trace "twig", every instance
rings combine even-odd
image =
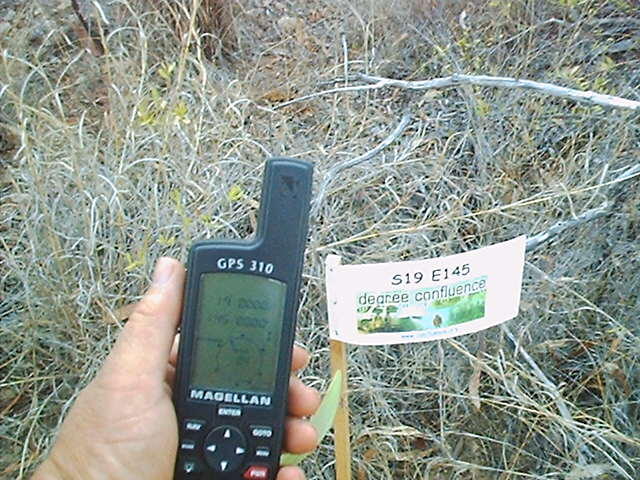
[[[501,329],[507,336],[512,343],[516,354],[520,354],[529,365],[538,379],[544,384],[555,403],[561,416],[568,424],[573,425],[575,422],[565,402],[556,385],[550,381],[535,361],[522,347],[506,325],[502,324]],[[580,442],[580,448],[578,451],[579,462],[582,466],[586,463],[582,450],[586,449],[584,442]]]
[[[601,217],[611,213],[613,206],[617,203],[616,200],[623,191],[619,183],[632,178],[640,174],[640,163],[626,170],[619,176],[615,179],[611,188],[614,192],[611,199],[606,201],[599,207],[591,209],[572,219],[558,222],[545,231],[538,234],[528,239],[526,245],[526,251],[531,252],[535,250],[545,243],[564,232],[565,230]]]
[[[365,85],[342,87],[335,88],[322,91],[307,95],[284,102],[274,106],[273,109],[279,109],[287,106],[314,98],[330,94],[337,93],[356,91],[363,91],[374,90],[380,88],[382,88],[383,84],[378,85]]]
[[[640,175],[640,164],[637,164],[627,169],[620,175],[616,178],[610,188],[613,193],[610,195],[614,200],[617,204],[616,200],[619,199],[620,195],[624,190],[624,187],[620,183],[622,182]]]
[[[473,85],[486,87],[509,88],[519,88],[537,91],[549,95],[567,99],[582,103],[617,108],[630,109],[634,111],[640,110],[640,102],[611,95],[601,94],[591,91],[583,91],[560,86],[548,83],[509,77],[497,77],[481,75],[471,75],[455,74],[450,76],[421,81],[408,81],[360,74],[356,77],[370,85],[349,86],[330,89],[303,96],[277,105],[272,108],[277,109],[314,98],[337,93],[374,90],[389,87],[394,87],[417,90],[449,88],[462,85]]]
[[[388,136],[379,144],[376,147],[362,155],[335,165],[326,173],[315,200],[314,200],[311,211],[312,216],[316,215],[324,200],[324,198],[330,185],[343,170],[351,168],[368,160],[374,157],[398,138],[410,123],[411,117],[410,113],[405,113],[400,122],[389,136]]]
[[[624,108],[634,110],[640,110],[640,102],[615,96],[601,94],[591,91],[583,91],[559,86],[553,84],[509,77],[496,77],[481,75],[469,75],[455,74],[451,76],[422,81],[407,81],[360,74],[359,78],[367,83],[375,84],[376,88],[391,87],[396,87],[417,90],[447,88],[462,85],[473,85],[486,87],[519,88],[533,90],[550,95],[568,99],[578,102],[618,108]]]
[[[628,26],[633,26],[640,27],[640,20],[634,18],[628,17],[611,17],[609,18],[597,19],[586,22],[588,25],[592,26],[611,25],[609,24]]]
[[[551,24],[556,24],[563,25],[568,23],[562,20],[554,18],[552,18],[537,24],[529,27],[515,35],[499,43],[492,48],[492,52],[496,48],[505,45],[538,28]]]
[[[611,203],[607,201],[599,207],[591,209],[572,219],[561,221],[556,223],[547,230],[529,238],[526,243],[526,251],[531,252],[537,249],[545,243],[564,232],[566,230],[582,223],[585,223],[608,214],[611,206]]]
[[[108,25],[109,22],[99,2],[93,1],[92,4],[94,8],[99,14],[99,21],[97,22],[89,15],[85,16],[82,10],[86,10],[90,8],[85,5],[84,9],[80,4],[78,0],[71,0],[72,7],[76,15],[79,19],[86,34],[87,42],[93,44],[93,49],[89,48],[89,49],[94,56],[100,56],[104,55],[106,50],[103,42],[104,34],[105,32],[101,25]],[[82,2],[83,5],[88,2]]]
[[[376,231],[369,233],[360,232],[344,239],[336,241],[317,247],[317,252],[338,246],[384,236],[395,236],[419,232],[435,225],[440,225],[444,222],[462,220],[505,211],[516,208],[542,203],[566,194],[555,193],[548,196],[539,198],[519,200],[507,205],[502,205],[488,209],[450,217],[445,213],[432,220],[414,226],[398,228],[384,231]],[[613,185],[634,177],[640,175],[640,171],[633,174],[629,173],[640,167],[640,165],[626,171],[623,178],[588,187],[583,187],[567,192],[572,195],[598,189],[607,185]]]

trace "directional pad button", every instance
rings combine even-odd
[[[209,432],[204,442],[204,456],[207,463],[215,472],[230,472],[236,470],[241,464],[245,455],[247,447],[245,438],[241,431],[232,426],[222,426],[216,428]]]

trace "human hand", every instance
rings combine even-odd
[[[178,438],[177,420],[171,396],[174,377],[177,348],[176,329],[180,319],[185,273],[183,266],[176,260],[162,257],[156,266],[151,287],[137,305],[98,374],[78,396],[62,426],[48,457],[37,470],[31,480],[160,480],[173,478]],[[293,375],[290,382],[288,403],[289,415],[285,427],[284,449],[293,453],[302,453],[314,449],[317,440],[315,430],[311,424],[300,418],[314,413],[319,403],[319,393],[305,385]],[[279,470],[276,480],[304,480],[304,473],[297,467],[284,467]],[[304,367],[308,360],[308,353],[300,347],[294,347],[292,365],[294,371]]]

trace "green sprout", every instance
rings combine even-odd
[[[316,413],[310,418],[310,422],[314,427],[318,435],[318,443],[320,443],[329,431],[333,423],[340,402],[342,378],[342,373],[339,369],[335,374],[328,388]],[[299,454],[283,453],[279,462],[282,466],[297,465],[310,453]]]

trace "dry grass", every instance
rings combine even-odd
[[[322,262],[327,252],[342,254],[345,263],[387,261],[449,254],[540,231],[601,204],[612,192],[600,185],[639,161],[639,115],[590,107],[531,93],[469,87],[438,92],[382,91],[338,94],[275,110],[276,103],[348,82],[358,72],[420,80],[454,73],[510,75],[639,99],[638,21],[632,1],[532,0],[489,2],[438,1],[240,2],[233,4],[236,52],[210,63],[194,32],[177,41],[165,17],[123,0],[126,21],[106,38],[107,54],[99,59],[88,55],[62,24],[34,38],[32,22],[37,8],[32,2],[20,9],[0,47],[1,208],[0,401],[0,478],[24,478],[43,455],[75,394],[94,374],[119,328],[106,321],[143,291],[155,258],[168,254],[184,260],[190,243],[198,238],[247,236],[252,230],[262,167],[267,155],[287,155],[315,161],[318,185],[332,166],[370,150],[389,134],[406,110],[413,120],[399,139],[372,160],[338,174],[312,219],[298,338],[315,353],[305,380],[322,389],[329,376]],[[520,317],[508,323],[518,347],[498,328],[448,341],[402,346],[350,348],[354,475],[360,479],[619,479],[640,478],[640,264],[638,253],[640,225],[638,180],[628,180],[612,213],[571,231],[527,257]],[[310,479],[333,478],[332,449],[328,443],[305,465]],[[468,388],[478,378],[479,411]],[[542,381],[526,354],[549,380]],[[560,413],[559,402],[566,406],[569,416]]]

